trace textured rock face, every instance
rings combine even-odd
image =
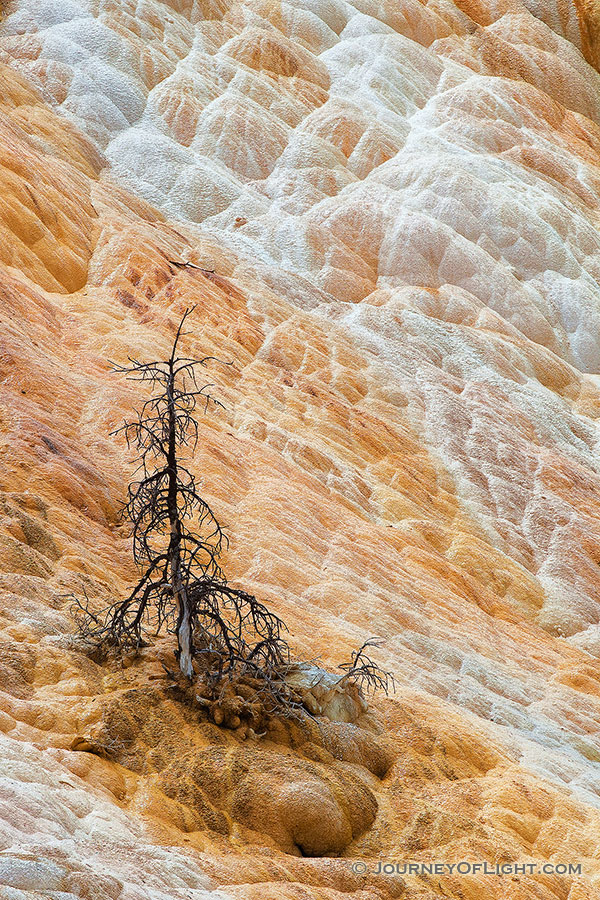
[[[0,33],[0,293],[2,394],[0,726],[4,767],[0,784],[0,883],[17,900],[43,891],[93,898],[199,898],[218,889],[234,897],[589,898],[600,890],[600,580],[598,426],[600,412],[599,11],[594,2],[360,0],[155,2],[18,0],[5,4]],[[372,633],[386,638],[378,659],[397,676],[396,696],[376,699],[364,729],[344,725],[321,742],[308,734],[242,745],[230,735],[183,720],[147,656],[126,670],[98,668],[73,645],[66,593],[87,591],[95,603],[121,595],[135,576],[118,510],[132,466],[125,447],[109,435],[140,397],[110,373],[109,361],[164,353],[185,307],[196,303],[188,352],[234,362],[209,371],[227,410],[204,420],[193,465],[232,541],[224,563],[232,578],[264,598],[288,622],[296,655],[335,666]],[[352,873],[352,860],[405,862],[476,861],[582,863],[582,874],[402,876]],[[92,736],[107,743],[105,756],[70,750]],[[116,707],[127,719],[106,737],[106,724]]]

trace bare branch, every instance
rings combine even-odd
[[[392,673],[384,670],[367,655],[366,651],[371,648],[381,646],[381,640],[377,638],[370,638],[363,643],[360,648],[352,653],[350,662],[342,664],[338,667],[346,672],[340,679],[340,684],[349,679],[357,684],[361,690],[367,692],[378,689],[384,691],[387,696],[391,690],[395,690],[395,681]]]

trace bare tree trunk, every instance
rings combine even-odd
[[[175,595],[178,604],[179,612],[177,637],[180,651],[179,665],[181,670],[186,677],[192,678],[194,673],[192,661],[192,653],[191,640],[192,636],[191,617],[187,595],[184,587],[180,580]]]
[[[192,618],[189,600],[182,575],[181,558],[181,541],[182,529],[177,500],[177,482],[176,427],[176,413],[174,395],[174,384],[175,380],[174,369],[174,349],[169,364],[169,374],[167,386],[168,408],[168,452],[167,456],[168,476],[168,498],[167,502],[170,527],[170,577],[173,596],[178,608],[177,633],[178,646],[180,651],[179,663],[182,673],[189,678],[193,676],[192,653]]]

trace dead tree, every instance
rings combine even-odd
[[[229,586],[218,560],[228,540],[208,503],[200,496],[193,473],[182,463],[181,452],[193,453],[198,444],[198,423],[193,414],[201,401],[206,411],[210,403],[222,406],[209,393],[210,384],[198,385],[197,370],[214,357],[198,359],[177,355],[185,321],[193,310],[187,309],[179,325],[168,360],[143,362],[129,357],[129,366],[115,366],[115,370],[131,379],[150,383],[154,395],[144,402],[135,421],[127,422],[113,434],[124,432],[128,446],[137,449],[139,479],[130,484],[123,516],[132,523],[133,557],[142,574],[129,596],[94,614],[87,599],[74,601],[81,635],[100,650],[141,648],[150,629],[158,633],[163,625],[177,636],[177,652],[180,669],[187,678],[194,677],[194,663],[214,684],[244,674],[263,680],[277,696],[283,696],[277,675],[289,658],[283,622],[252,595]]]
[[[199,430],[195,413],[200,402],[206,412],[210,404],[222,405],[210,395],[211,383],[198,383],[197,370],[215,357],[194,358],[177,355],[184,325],[193,309],[187,309],[180,322],[167,360],[144,362],[129,357],[129,365],[116,365],[113,370],[134,380],[150,384],[152,396],[144,402],[135,420],[126,422],[112,434],[124,433],[128,446],[136,449],[138,466],[123,509],[124,518],[131,523],[133,557],[140,570],[139,579],[128,596],[95,613],[88,598],[74,598],[73,609],[82,638],[102,655],[110,651],[138,650],[163,629],[176,635],[178,663],[188,695],[191,679],[197,676],[193,691],[196,703],[207,708],[214,721],[232,727],[263,728],[270,713],[298,718],[311,712],[288,680],[292,668],[284,623],[252,594],[229,585],[220,564],[222,549],[229,543],[214,513],[200,494],[195,477],[181,459],[197,450]],[[337,684],[354,684],[360,693],[376,687],[387,692],[394,677],[381,669],[365,652],[377,643],[370,639],[352,654],[350,662],[339,667],[344,671]]]

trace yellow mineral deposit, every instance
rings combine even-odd
[[[67,900],[277,900],[435,900],[589,900],[600,895],[600,74],[600,3],[584,0],[6,0],[0,25],[0,318],[1,322],[0,611],[0,892],[10,900],[57,897]],[[165,637],[137,657],[101,666],[80,651],[65,595],[87,593],[95,608],[123,596],[137,576],[119,511],[134,466],[123,440],[108,435],[140,402],[138,385],[111,374],[110,362],[163,357],[185,308],[196,304],[185,351],[233,363],[208,367],[224,409],[203,417],[192,467],[231,541],[223,562],[232,583],[253,591],[287,622],[294,656],[333,671],[371,634],[385,638],[376,659],[395,674],[397,693],[349,708],[331,681],[307,690],[321,727],[283,722],[266,736],[228,727],[177,701],[166,674],[173,644]],[[520,864],[502,877],[453,864]],[[443,864],[442,872],[415,872],[418,864]]]

